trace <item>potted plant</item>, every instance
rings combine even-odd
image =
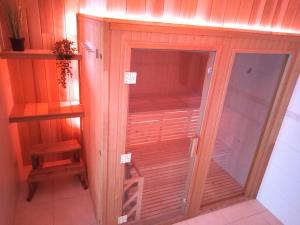
[[[56,54],[57,63],[56,64],[60,71],[60,79],[59,77],[58,82],[62,87],[66,88],[67,81],[67,77],[72,77],[72,73],[71,60],[74,56],[76,54],[77,50],[74,46],[74,42],[67,39],[62,39],[64,40],[58,41],[56,42],[54,46],[53,53]]]
[[[22,30],[23,16],[23,12],[22,5],[20,0],[16,1],[16,2],[5,5],[3,8],[6,12],[7,16],[7,24],[11,35],[10,40],[12,47],[13,51],[24,51],[24,46],[25,38],[21,35]]]

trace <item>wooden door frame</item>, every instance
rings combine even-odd
[[[131,41],[126,40],[122,42],[122,56],[124,59],[121,74],[123,74],[127,71],[130,71],[131,55],[131,50],[135,48],[144,49],[156,49],[167,50],[198,51],[204,51],[215,52],[215,57],[213,70],[211,76],[214,77],[216,72],[217,67],[222,53],[222,45],[218,44],[208,46],[206,45],[199,45],[191,44],[193,45],[177,44],[151,42]],[[126,115],[122,119],[120,122],[122,125],[123,130],[121,132],[123,136],[122,141],[123,150],[121,150],[120,154],[125,153],[126,139],[126,133],[128,113],[129,99],[129,86],[124,84],[123,92],[123,96],[126,96],[127,102],[123,105],[127,108],[121,110],[124,112],[126,111]],[[187,201],[186,208],[189,209],[188,205],[190,201],[192,189],[192,182],[195,178],[195,166],[191,175],[189,186],[187,193]],[[124,182],[124,165],[121,174],[121,178]],[[123,194],[123,187],[118,189],[119,194]],[[197,161],[199,155],[195,155],[195,161]],[[205,102],[208,103],[208,97]],[[181,215],[178,219],[182,219]],[[202,125],[199,134],[201,133]],[[209,85],[209,89],[212,87]],[[185,214],[184,218],[187,216]],[[138,81],[138,75],[137,78]]]
[[[189,216],[194,216],[199,214],[203,195],[205,181],[206,179],[211,159],[222,112],[230,78],[235,58],[238,53],[277,54],[289,54],[288,59],[281,78],[276,89],[268,115],[261,135],[247,180],[244,190],[245,190],[245,199],[250,198],[256,198],[257,194],[270,158],[276,139],[288,105],[294,87],[296,83],[300,66],[296,65],[300,63],[299,51],[297,49],[293,50],[273,50],[257,48],[246,49],[246,48],[230,48],[224,54],[230,55],[230,62],[227,69],[225,81],[221,87],[217,85],[222,91],[221,96],[218,96],[215,105],[208,109],[208,112],[212,110],[218,110],[215,119],[216,122],[214,127],[206,127],[202,137],[208,136],[207,133],[210,134],[211,141],[201,139],[198,149],[201,152],[197,172],[198,172],[193,191],[193,200],[189,210]],[[235,201],[241,201],[241,198],[237,198],[227,202],[230,204]],[[226,206],[226,201],[222,204],[219,207],[223,207]],[[202,150],[200,149],[205,147],[208,148]],[[212,93],[211,97],[216,93]],[[219,103],[219,107],[215,106]],[[213,206],[218,207],[218,204]],[[210,120],[207,117],[206,120]],[[209,102],[212,101],[210,98]]]

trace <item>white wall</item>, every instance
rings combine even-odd
[[[12,104],[12,98],[10,90],[9,79],[6,63],[4,60],[0,60],[0,225],[12,225],[15,211],[15,208],[18,191],[18,170],[17,163],[14,151],[14,147],[15,143],[13,143],[12,135],[17,135],[15,126],[8,123],[8,115],[10,111]]]
[[[286,114],[268,166],[262,183],[259,192],[257,199],[269,210],[286,225],[296,225],[300,224],[300,79],[299,79],[295,89]]]

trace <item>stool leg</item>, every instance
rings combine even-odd
[[[80,151],[78,150],[79,151],[75,151],[74,154],[74,161],[76,162],[80,162]]]
[[[79,177],[81,183],[84,189],[88,189],[88,183],[86,173],[85,171],[84,173],[80,174]]]
[[[37,156],[33,156],[31,157],[32,163],[32,167],[34,170],[38,168],[39,168],[40,164],[39,157]]]
[[[32,199],[36,191],[37,187],[37,183],[32,182],[28,182],[29,191],[28,193],[27,200],[29,203]]]

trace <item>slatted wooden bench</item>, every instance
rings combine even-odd
[[[83,162],[80,159],[80,153],[81,147],[77,140],[69,140],[71,141],[66,141],[48,144],[42,144],[36,145],[32,147],[31,155],[32,159],[32,169],[27,179],[29,187],[29,192],[27,197],[27,201],[31,201],[37,188],[38,181],[40,182],[66,176],[78,175],[79,178],[85,190],[88,188],[87,178],[86,173],[86,169]],[[62,153],[73,153],[73,159],[67,160],[57,161],[53,163],[57,165],[48,166],[44,165],[43,160],[44,157],[49,155],[56,154],[60,154]]]
[[[33,169],[37,169],[37,168],[42,166],[41,163],[43,162],[43,158],[49,155],[67,153],[73,153],[75,162],[79,162],[80,160],[80,153],[81,147],[77,140],[68,140],[70,141],[65,141],[53,143],[45,144],[39,144],[32,147],[30,152],[32,161],[32,165]]]

